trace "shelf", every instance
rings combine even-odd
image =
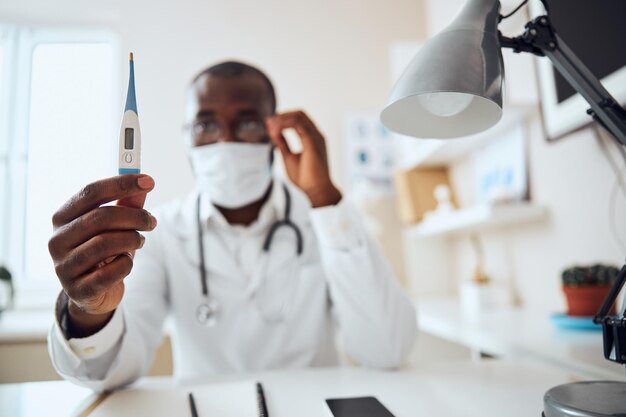
[[[592,378],[625,380],[622,367],[605,360],[602,355],[602,332],[590,331],[571,331],[557,330],[549,320],[550,313],[526,307],[513,307],[487,308],[474,318],[469,318],[457,297],[427,297],[419,299],[416,303],[418,325],[421,331],[484,353],[511,359],[526,359],[552,365],[574,372],[585,374]]]
[[[486,230],[540,220],[546,216],[547,212],[546,208],[527,203],[523,203],[492,205],[482,205],[456,210],[449,214],[428,218],[406,230],[409,234],[418,237],[425,237],[444,236]]]
[[[464,157],[469,153],[483,147],[493,140],[505,135],[513,129],[524,127],[523,123],[536,109],[532,106],[518,106],[516,107],[507,107],[503,113],[502,119],[491,128],[483,132],[461,138],[448,140],[430,139],[419,139],[397,135],[401,156],[397,166],[406,169],[421,166],[435,166],[446,165]]]

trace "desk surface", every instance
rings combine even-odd
[[[437,336],[466,346],[472,349],[510,359],[522,358],[541,362],[575,372],[593,379],[613,379],[626,380],[626,374],[623,367],[605,360],[603,356],[602,332],[593,330],[571,330],[557,329],[550,321],[548,315],[518,307],[500,308],[488,311],[471,320],[466,318],[462,311],[459,303],[455,298],[450,297],[437,299],[425,299],[417,301],[418,323],[421,330]]]
[[[485,361],[436,364],[409,371],[395,372],[382,372],[348,368],[291,370],[245,375],[203,382],[217,383],[235,379],[248,379],[261,381],[264,385],[270,416],[275,417],[314,417],[329,415],[324,400],[328,398],[375,395],[396,417],[406,417],[418,415],[457,416],[462,415],[488,417],[539,416],[542,409],[544,391],[556,385],[581,379],[579,376],[559,369],[527,363],[486,360]],[[79,415],[81,410],[96,398],[89,390],[73,386],[68,381],[0,385],[0,415],[16,417],[49,417]],[[175,382],[171,379],[155,378],[144,378],[136,389],[174,386]],[[129,410],[129,416],[141,415],[141,410]],[[188,410],[181,410],[181,415],[187,415]]]

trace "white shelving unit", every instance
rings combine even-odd
[[[537,206],[527,202],[523,203],[492,205],[482,205],[455,210],[448,215],[437,215],[433,217],[429,217],[407,230],[410,235],[422,238],[428,237],[456,235],[476,231],[483,231],[505,226],[510,226],[540,220],[547,216],[547,211],[545,207]]]
[[[480,234],[540,221],[548,217],[548,208],[526,201],[507,204],[480,204],[455,210],[449,213],[426,218],[416,225],[405,227],[403,235],[403,245],[405,252],[405,269],[414,296],[454,293],[458,281],[457,272],[450,258],[455,240],[465,238],[471,233]],[[530,105],[524,106],[507,106],[500,122],[487,131],[464,138],[445,140],[422,140],[405,137],[398,138],[400,159],[399,166],[407,170],[416,167],[453,166],[475,155],[483,155],[487,147],[498,146],[498,139],[509,140],[521,137],[526,140],[528,134],[527,125],[530,120],[538,115],[538,107]],[[482,201],[476,197],[475,201]]]
[[[398,136],[402,156],[399,162],[399,166],[406,168],[421,166],[434,166],[447,165],[460,159],[473,151],[483,147],[493,140],[503,136],[511,129],[521,126],[537,109],[533,106],[508,107],[504,112],[502,119],[493,127],[481,133],[461,138],[445,140],[433,139],[418,139]]]
[[[432,166],[451,165],[475,151],[483,148],[490,143],[508,134],[515,129],[523,129],[526,121],[537,112],[536,106],[508,106],[502,118],[496,125],[484,132],[463,138],[447,140],[429,139],[400,138],[402,159],[400,165],[407,168],[420,166],[425,167]],[[515,204],[481,205],[459,209],[454,211],[448,215],[427,218],[418,224],[407,229],[408,235],[421,238],[428,237],[455,235],[540,220],[548,214],[546,208],[534,205],[528,202],[520,202]]]

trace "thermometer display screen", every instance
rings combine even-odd
[[[126,128],[125,131],[125,149],[128,150],[132,150],[134,147],[134,129],[132,128]]]

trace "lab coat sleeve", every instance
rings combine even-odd
[[[378,368],[395,368],[403,364],[414,343],[417,331],[416,314],[414,306],[398,283],[390,266],[375,242],[368,236],[359,212],[346,200],[335,206],[312,209],[310,216],[319,247],[322,264],[327,279],[334,312],[345,351],[351,357],[359,362],[364,366]]]
[[[67,340],[59,323],[61,316],[57,307],[57,319],[50,332],[48,340],[49,353],[54,367],[63,378],[82,386],[101,391],[117,388],[132,383],[148,371],[163,334],[162,327],[168,310],[167,281],[166,272],[163,266],[158,234],[146,236],[145,247],[136,252],[132,273],[125,280],[125,292],[122,302],[107,325],[96,334],[85,338]]]
[[[53,364],[59,374],[71,378],[87,379],[91,376],[102,378],[119,350],[122,335],[124,331],[124,325],[121,308],[116,309],[111,319],[103,329],[91,336],[82,338],[66,338],[67,325],[66,321],[67,307],[67,298],[62,292],[57,301],[56,319],[48,336],[48,348],[50,356],[53,360]]]

